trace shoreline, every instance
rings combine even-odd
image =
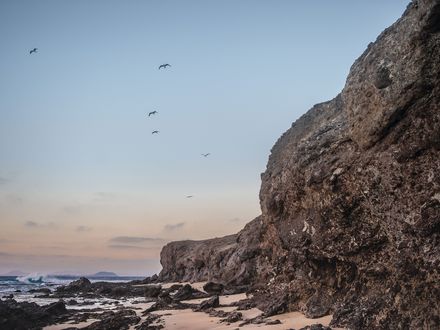
[[[136,283],[109,283],[105,282],[91,283],[87,279],[82,279],[60,287],[52,291],[43,298],[32,298],[2,299],[0,305],[11,305],[24,307],[34,302],[38,307],[34,306],[35,315],[46,309],[53,308],[53,314],[46,317],[49,321],[44,325],[37,325],[36,329],[40,328],[46,330],[77,329],[86,329],[93,330],[115,328],[139,330],[146,329],[194,330],[213,329],[222,330],[242,328],[247,329],[271,329],[275,330],[288,329],[302,329],[315,324],[320,324],[319,329],[328,329],[333,315],[312,319],[306,318],[301,312],[289,312],[271,316],[267,316],[250,302],[252,297],[246,293],[226,294],[205,291],[206,282],[187,283],[183,282],[142,284]],[[109,287],[116,292],[125,290],[131,295],[136,292],[136,296],[121,295],[117,297],[109,295]],[[7,330],[14,327],[3,326]],[[47,288],[40,288],[47,293]],[[55,309],[51,306],[59,305]]]

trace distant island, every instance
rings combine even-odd
[[[2,276],[25,276],[29,274],[24,272],[23,272],[19,270],[13,270],[6,273],[0,275]]]

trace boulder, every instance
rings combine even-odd
[[[162,287],[161,285],[149,285],[144,288],[145,296],[146,297],[157,297],[161,293]]]
[[[203,286],[204,291],[205,291],[209,294],[214,294],[218,295],[222,293],[224,288],[224,285],[220,283],[208,282]]]
[[[207,309],[219,307],[219,296],[214,296],[200,303],[199,307],[196,309],[202,311]]]

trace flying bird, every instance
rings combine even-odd
[[[154,130],[153,132],[152,130],[152,134],[157,134],[160,132],[158,130]]]
[[[164,69],[168,68],[166,67],[171,67],[171,65],[167,63],[168,64],[163,64],[159,66],[159,70],[163,68]]]
[[[30,50],[29,54],[36,53],[38,49],[36,48],[32,48],[34,49]]]
[[[206,153],[204,154],[200,154],[206,158],[207,157],[211,154],[210,153]]]
[[[151,117],[149,116],[154,115],[158,113],[157,111],[153,111],[148,113],[148,117]]]
[[[186,198],[193,198],[195,196],[191,195],[187,195]]]

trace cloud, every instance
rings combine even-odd
[[[95,192],[93,195],[93,197],[92,201],[95,202],[107,202],[112,200],[115,198],[115,194],[114,193],[106,192]]]
[[[229,222],[236,223],[242,222],[242,219],[235,217],[237,218],[230,219]]]
[[[10,179],[4,177],[0,177],[0,185],[4,185],[10,182]]]
[[[27,227],[34,228],[39,226],[39,224],[33,221],[26,221],[24,225]]]
[[[185,222],[179,222],[181,223],[173,224],[168,224],[164,226],[164,231],[169,232],[174,231],[180,229],[185,226]]]
[[[92,230],[92,228],[87,226],[81,225],[80,225],[76,227],[76,231],[79,232],[88,232]]]
[[[163,239],[159,238],[142,237],[124,236],[117,236],[119,237],[114,237],[110,239],[110,242],[119,243],[137,244],[142,243],[162,243],[166,242]]]
[[[26,221],[24,224],[25,227],[32,228],[51,228],[53,229],[58,227],[52,222],[50,222],[43,224],[33,221]]]
[[[46,249],[59,251],[57,250],[68,250],[67,248],[62,246],[56,245],[51,245],[47,246],[41,245],[43,246],[32,246],[32,248],[41,249]]]

